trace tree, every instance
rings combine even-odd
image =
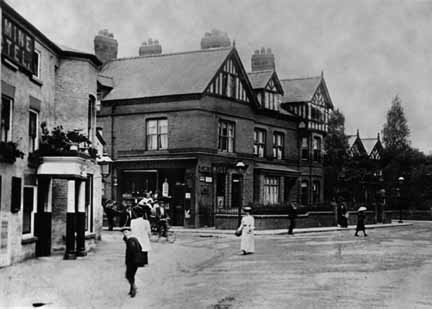
[[[345,134],[345,118],[342,112],[337,108],[330,116],[328,123],[328,133],[325,138],[325,149],[324,170],[325,184],[324,191],[325,197],[328,201],[337,194],[336,190],[339,177],[344,167],[344,163],[346,160],[346,156],[348,148],[348,140]]]
[[[393,153],[405,150],[409,148],[410,144],[409,138],[410,132],[406,118],[404,112],[400,98],[397,95],[393,100],[390,108],[387,113],[387,121],[383,129],[383,139],[385,147],[390,153]]]

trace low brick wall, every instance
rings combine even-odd
[[[421,220],[432,221],[432,211],[430,210],[403,210],[402,213],[402,220]],[[398,210],[393,210],[392,213],[392,219],[395,220],[399,220],[400,216],[400,211]]]
[[[296,228],[325,227],[337,226],[334,212],[330,211],[323,211],[321,212],[309,212],[305,214],[301,214],[297,217],[296,224]],[[287,229],[289,224],[289,220],[288,215],[260,215],[254,214],[256,230]],[[237,224],[238,220],[237,215],[225,214],[217,214],[215,218],[215,229],[235,229],[239,226]],[[374,211],[367,211],[365,222],[367,224],[372,224],[376,223],[376,217]],[[349,212],[349,217],[348,219],[349,225],[355,225],[357,221],[357,212]],[[384,215],[384,223],[391,223],[392,211],[386,211]]]

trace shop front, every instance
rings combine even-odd
[[[135,205],[149,193],[155,198],[161,202],[163,202],[171,220],[170,224],[177,226],[188,226],[194,224],[192,217],[193,209],[191,208],[193,200],[193,188],[196,160],[193,158],[185,158],[181,159],[151,160],[128,162],[116,161],[115,165],[117,181],[117,200],[124,205],[131,206]]]

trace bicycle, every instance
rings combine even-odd
[[[167,242],[172,243],[176,242],[176,235],[175,230],[174,232],[169,224],[169,220],[168,218],[164,219],[160,219],[158,223],[157,219],[153,216],[151,216],[150,219],[151,230],[152,234],[151,241],[156,242],[158,242],[161,237],[162,237],[166,238]],[[161,222],[165,222],[165,226],[163,223],[161,226]]]

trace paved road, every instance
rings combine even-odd
[[[123,275],[124,270],[123,259],[124,248],[119,233],[105,232],[103,241],[96,251],[77,261],[64,261],[58,256],[42,259],[33,260],[0,270],[0,306],[29,305],[35,302],[44,302],[53,307],[64,306],[80,308],[84,307],[161,308],[365,308],[428,308],[432,307],[432,230],[432,223],[425,222],[406,227],[371,230],[367,238],[353,236],[351,231],[275,236],[260,236],[256,238],[256,254],[244,256],[239,254],[239,239],[233,236],[204,237],[194,234],[179,234],[176,244],[156,243],[150,257],[150,267],[139,270],[137,275],[138,295],[132,299],[127,296],[128,287]]]

